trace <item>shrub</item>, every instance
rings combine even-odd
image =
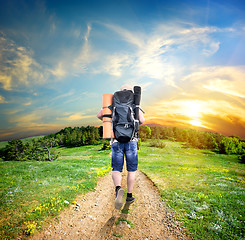
[[[111,148],[110,141],[109,140],[105,140],[104,142],[101,150],[110,150]]]
[[[166,144],[160,140],[158,139],[154,139],[156,140],[151,140],[150,145],[150,147],[165,148],[166,146]]]
[[[151,137],[151,128],[149,126],[145,125],[144,126],[140,126],[139,131],[139,135],[141,139],[142,142],[145,141]]]
[[[245,154],[243,154],[238,157],[238,158],[241,162],[241,163],[245,164]]]

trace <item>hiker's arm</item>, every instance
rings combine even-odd
[[[103,118],[103,110],[102,109],[98,112],[97,116],[101,121]]]
[[[140,124],[144,123],[145,119],[143,115],[143,113],[140,109],[139,114],[139,124]]]

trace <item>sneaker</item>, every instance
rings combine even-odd
[[[117,192],[116,194],[115,205],[116,210],[117,209],[121,209],[121,208],[123,204],[123,197],[124,191],[121,187]]]
[[[132,196],[133,197],[127,197],[126,199],[126,203],[129,203],[130,204],[134,202],[135,200],[136,199]]]

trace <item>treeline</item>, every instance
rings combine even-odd
[[[67,127],[54,134],[51,134],[44,137],[24,142],[20,139],[9,141],[5,148],[0,149],[0,157],[4,160],[8,161],[12,160],[19,161],[31,160],[44,161],[52,161],[58,158],[57,148],[53,148],[58,146],[67,147],[75,147],[89,145],[99,144],[102,139],[103,130],[102,126],[100,127],[86,126],[88,127]],[[140,142],[149,139],[167,139],[172,141],[185,142],[184,147],[192,147],[202,149],[209,149],[218,153],[225,154],[232,154],[243,155],[245,159],[245,139],[242,139],[236,136],[227,137],[217,133],[199,131],[191,129],[182,129],[174,127],[150,126],[145,125],[140,127],[139,137],[140,135]]]
[[[192,129],[182,129],[174,127],[150,126],[152,127],[146,126],[140,126],[140,136],[142,141],[149,139],[167,139],[173,141],[184,142],[186,147],[190,147],[202,149],[209,149],[218,153],[223,154],[235,154],[240,155],[245,154],[245,139],[240,139],[242,138],[236,136],[232,136],[228,137],[221,134],[209,132],[199,131]]]
[[[45,161],[52,161],[58,158],[57,148],[52,148],[57,146],[72,147],[97,144],[102,138],[102,127],[99,128],[91,126],[85,127],[67,127],[59,131],[58,133],[52,134],[36,139],[35,138],[30,141],[26,141],[26,143],[19,139],[9,141],[5,148],[0,150],[0,156],[3,160],[8,161],[26,161],[30,160]]]
[[[74,147],[88,145],[93,145],[98,143],[102,138],[102,134],[103,130],[102,126],[98,128],[96,127],[90,126],[86,126],[88,127],[77,127],[71,128],[73,127],[67,127],[59,131],[58,133],[50,135],[48,136],[52,137],[57,140],[57,144],[60,146]]]

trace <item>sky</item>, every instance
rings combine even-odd
[[[141,86],[142,90],[141,106],[145,113],[146,124],[158,124],[183,128],[197,128],[202,130],[217,132],[228,136],[235,135],[245,139],[245,3],[241,0],[170,0],[102,0],[73,1],[55,0],[0,0],[0,140],[47,134],[56,132],[65,127],[86,126],[100,126],[102,122],[95,117],[102,106],[102,94],[119,91],[121,85],[126,84]]]

